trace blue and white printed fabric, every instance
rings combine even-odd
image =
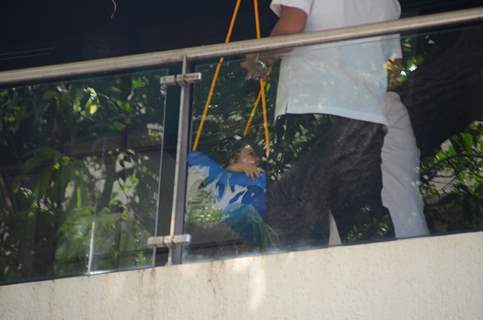
[[[189,173],[188,176],[188,192],[196,192],[200,187],[201,183],[204,183],[204,188],[215,198],[214,207],[220,210],[225,214],[232,211],[234,207],[252,206],[261,216],[265,215],[266,211],[264,195],[266,187],[266,174],[262,172],[256,179],[252,179],[240,172],[232,172],[225,169],[202,152],[191,152],[188,156]]]

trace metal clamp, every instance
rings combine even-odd
[[[180,235],[168,236],[152,237],[148,238],[147,244],[149,247],[162,248],[166,248],[164,247],[170,248],[174,247],[176,245],[186,245],[191,243],[191,235],[189,234],[184,234]]]
[[[172,85],[185,86],[189,84],[201,81],[203,75],[199,72],[195,72],[197,73],[192,73],[173,75],[164,76],[160,78],[160,84],[163,85],[170,86]]]

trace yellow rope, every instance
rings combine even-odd
[[[258,95],[251,111],[250,116],[245,127],[243,135],[245,139],[248,134],[249,130],[251,127],[262,96],[262,88],[260,85],[260,89]],[[261,39],[261,31],[260,24],[259,11],[258,2],[257,0],[253,0],[253,3],[255,19],[256,35],[257,39]]]
[[[229,29],[225,39],[225,43],[229,43],[231,40],[231,38],[234,27],[240,6],[241,2],[241,0],[237,0],[232,16],[230,23]]]
[[[260,22],[259,11],[258,0],[253,0],[254,13],[255,17],[256,36],[257,40],[261,38],[261,33]],[[256,100],[255,105],[252,111],[253,115],[254,116],[258,108],[258,106],[262,96],[262,91],[264,91],[264,88],[262,88],[262,84],[260,80],[260,88],[258,96]],[[253,118],[249,126],[248,122],[246,130],[247,134],[253,122]]]
[[[265,81],[260,79],[260,90],[257,98],[254,104],[248,121],[243,134],[246,137],[251,126],[259,104],[260,100],[262,101],[262,107],[264,127],[265,143],[266,156],[268,157],[270,153],[270,135],[268,123],[268,116],[265,89]],[[193,151],[197,150],[207,116],[213,97],[219,75],[221,71],[222,64],[225,62],[223,57],[218,61],[210,87],[202,115],[193,146]],[[237,16],[240,8],[241,0],[237,0],[232,16],[228,32],[225,39],[225,44],[230,42]],[[253,0],[255,18],[256,34],[257,39],[261,39],[261,32],[258,0]]]
[[[193,151],[197,150],[207,116],[209,108],[211,104],[213,96],[224,59],[224,57],[220,58],[216,67],[212,81],[210,87],[205,105],[203,111],[200,123],[197,132],[193,146]],[[236,20],[240,8],[241,0],[237,0],[231,19],[228,31],[225,40],[225,44],[230,42]]]
[[[265,139],[265,145],[266,157],[268,158],[270,154],[271,149],[270,142],[270,134],[268,124],[268,117],[267,106],[265,90],[265,82],[264,80],[260,80],[260,88],[262,104],[263,118],[264,127]]]
[[[249,130],[251,127],[260,101],[262,94],[261,90],[260,90],[257,97],[255,102],[254,103],[248,120],[244,130],[243,137],[245,138],[248,134]]]
[[[266,157],[268,158],[271,150],[270,143],[270,136],[268,120],[267,104],[265,90],[265,81],[260,79],[260,91],[259,95],[261,96],[262,105],[263,119],[264,130],[265,140],[265,145]],[[259,10],[258,0],[253,0],[253,4],[255,17],[256,35],[257,39],[260,39],[261,37],[260,19]],[[254,108],[256,112],[258,106],[258,102]],[[246,131],[248,132],[248,128]]]
[[[257,39],[260,39],[261,37],[260,19],[259,12],[258,0],[253,0],[254,11],[255,17],[256,35]]]

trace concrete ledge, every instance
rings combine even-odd
[[[0,319],[17,320],[26,319],[90,319],[140,320],[155,319],[313,319],[392,319],[470,319],[483,319],[483,232],[448,236],[406,240],[374,244],[244,258],[206,263],[199,263],[137,271],[0,287]]]

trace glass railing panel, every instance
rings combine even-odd
[[[83,274],[101,271],[153,266],[153,250],[147,247],[147,238],[155,234],[161,190],[165,192],[167,187],[160,186],[161,168],[165,127],[167,88],[160,86],[160,77],[168,73],[168,68],[157,70],[60,82],[45,83],[0,89],[0,100],[2,125],[0,129],[2,137],[0,144],[1,164],[0,245],[0,282],[14,282]]]
[[[240,173],[233,173],[228,170],[233,157],[237,156],[235,151],[241,147],[245,128],[258,93],[258,82],[245,80],[246,73],[240,67],[240,59],[231,59],[222,65],[220,76],[209,107],[203,132],[199,135],[199,143],[196,151],[190,152],[188,156],[188,170],[187,203],[185,222],[185,232],[192,235],[192,241],[186,251],[186,259],[190,260],[201,258],[223,256],[232,256],[259,250],[268,246],[271,242],[272,233],[268,225],[263,222],[264,200],[263,194],[266,181],[265,173],[255,179],[251,179]],[[202,81],[194,85],[192,113],[192,143],[196,139],[197,131],[207,99],[214,72],[217,67],[217,62],[197,63],[195,69],[203,75]],[[248,219],[253,219],[253,224],[244,222],[245,217],[240,216],[241,220],[237,220],[237,205],[229,205],[232,216],[228,217],[225,202],[231,200],[220,195],[225,192],[234,195],[240,192],[236,186],[223,183],[233,178],[242,180],[249,184],[240,188],[250,191],[256,204]],[[264,130],[261,124],[261,114],[257,113],[253,120],[254,125],[249,130],[261,159],[262,155]],[[273,104],[275,91],[267,87],[267,104]]]
[[[341,244],[363,243],[455,232],[481,230],[483,225],[482,162],[482,101],[483,69],[482,26],[472,26],[400,36],[394,35],[262,53],[248,61],[243,58],[225,60],[210,101],[210,88],[218,61],[198,63],[196,69],[204,75],[202,83],[195,85],[192,112],[192,139],[188,162],[187,206],[185,219],[186,233],[192,234],[192,244],[185,249],[185,261],[257,253],[269,250],[295,250]],[[260,100],[251,126],[247,123],[260,91],[259,76],[265,76],[266,112]],[[204,121],[202,114],[207,104],[208,112]]]
[[[405,38],[405,50],[409,58],[394,90],[400,95],[402,100],[407,107],[418,146],[421,152],[419,191],[424,201],[424,212],[431,234],[438,234],[482,230],[483,224],[482,162],[483,146],[483,97],[481,89],[483,85],[483,46],[480,40],[483,34],[483,27],[479,25],[432,33],[414,39]]]

